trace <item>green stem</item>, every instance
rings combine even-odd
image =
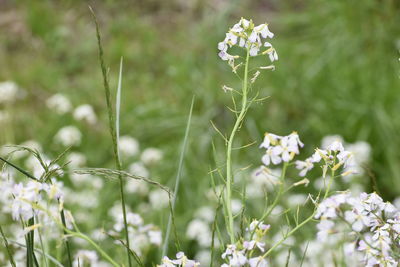
[[[262,257],[263,258],[267,257],[268,255],[280,245],[289,237],[310,221],[312,220],[316,213],[318,205],[317,205],[312,214],[294,228],[286,235],[279,241],[272,246]],[[324,197],[322,201],[325,200],[328,195],[330,190],[330,186],[332,183],[335,171],[333,169],[331,173],[331,178],[328,186],[325,191]]]
[[[113,148],[117,170],[121,171],[122,168],[120,159],[119,157],[117,139],[115,125],[112,103],[111,98],[111,92],[108,79],[107,69],[105,65],[104,58],[103,50],[102,48],[100,31],[98,22],[95,13],[89,5],[89,8],[93,16],[96,28],[96,35],[98,43],[100,65],[102,73],[106,99],[109,121],[109,126],[113,144]],[[124,229],[126,242],[126,246],[128,261],[128,266],[131,267],[132,265],[130,253],[130,246],[128,228],[125,203],[124,189],[124,185],[123,180],[121,175],[119,175],[119,183],[122,208],[124,224]]]
[[[11,267],[16,267],[15,261],[14,261],[12,253],[7,239],[2,229],[1,224],[0,227],[0,233],[4,241],[5,246],[6,248],[10,263],[13,266]]]
[[[284,191],[284,183],[286,174],[287,166],[288,168],[288,164],[286,161],[283,166],[281,175],[280,180],[280,187],[278,193],[275,198],[273,202],[265,214],[261,217],[260,222],[261,222],[271,214],[271,213],[278,203]]]
[[[68,266],[72,267],[72,262],[71,251],[69,241],[66,237],[65,241],[65,245],[67,250],[68,262]],[[60,213],[62,223],[65,228],[66,228],[66,224],[64,210],[62,209]],[[63,233],[66,234],[66,232],[64,229]]]
[[[237,118],[229,138],[227,146],[226,173],[226,183],[225,202],[227,214],[228,219],[227,228],[230,238],[230,242],[233,244],[235,241],[233,225],[233,217],[231,204],[231,200],[232,194],[231,187],[233,182],[232,171],[231,158],[233,142],[236,134],[240,126],[244,119],[247,108],[247,98],[248,76],[249,54],[249,49],[247,49],[247,52],[245,66],[243,83],[242,88],[242,103],[241,110]]]

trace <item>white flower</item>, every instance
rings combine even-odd
[[[129,157],[137,155],[139,152],[139,142],[135,139],[133,137],[127,136],[122,136],[119,138],[118,147],[120,152],[122,156]]]
[[[274,149],[277,147],[269,147],[266,151],[265,155],[262,158],[262,162],[267,166],[269,166],[271,162],[276,165],[281,163],[282,162],[282,158],[280,157],[281,149]]]
[[[342,143],[344,143],[344,140],[342,136],[338,135],[329,135],[324,137],[323,136],[321,143],[321,148],[324,149],[328,149],[328,146],[332,144],[332,143],[336,141]]]
[[[163,157],[163,152],[160,150],[156,148],[146,148],[142,153],[140,158],[143,163],[147,165],[151,165],[156,163],[160,161]]]
[[[254,257],[249,259],[249,263],[250,267],[268,267],[268,263],[264,258],[260,257]]]
[[[68,154],[66,158],[66,161],[69,162],[68,167],[73,168],[83,167],[86,163],[86,158],[84,154],[77,152],[72,152]]]
[[[151,230],[147,232],[149,233],[148,234],[150,243],[155,245],[160,246],[162,242],[162,235],[161,231],[157,230]]]
[[[260,230],[264,231],[269,229],[270,227],[270,225],[264,224],[261,220],[261,222],[257,220],[254,219],[251,223],[250,222],[249,228],[245,229],[248,231],[252,232],[256,230]]]
[[[168,206],[169,202],[169,198],[168,193],[161,189],[158,189],[151,191],[149,195],[149,200],[152,207],[153,208],[157,210],[163,209],[164,208]]]
[[[75,267],[79,266],[83,266],[87,264],[91,266],[97,266],[98,261],[98,257],[95,251],[85,250],[79,250],[76,254],[73,262],[73,266]]]
[[[248,261],[247,257],[245,256],[245,252],[242,250],[237,250],[237,249],[236,245],[230,244],[222,255],[223,260],[224,259],[228,259],[229,261],[229,265],[232,266],[236,266],[234,267],[244,266]]]
[[[326,241],[329,234],[333,233],[334,222],[333,222],[329,220],[321,220],[320,223],[317,224],[318,233],[317,234],[317,238],[320,242],[324,242]]]
[[[54,138],[56,142],[61,144],[64,146],[76,146],[80,144],[81,142],[82,135],[78,128],[74,126],[67,126],[62,128],[57,132],[57,133]]]
[[[145,181],[136,179],[128,179],[125,185],[126,191],[130,193],[138,193],[138,194],[143,196],[147,195],[149,190],[148,187],[147,183]]]
[[[150,177],[149,176],[149,172],[145,166],[140,162],[134,162],[136,163],[132,163],[129,167],[129,172],[134,175],[140,176],[146,178]]]
[[[200,246],[204,247],[208,247],[211,245],[212,235],[209,225],[205,222],[201,220],[195,219],[189,223],[186,231],[186,235],[189,239],[194,240],[198,242]]]
[[[329,146],[328,144],[327,150],[333,152],[340,152],[344,151],[344,149],[343,144],[339,141],[336,141],[332,142]]]
[[[43,189],[43,184],[38,182],[33,181],[29,181],[25,186],[21,183],[15,184],[13,188],[12,193],[14,197],[11,203],[12,216],[14,220],[18,220],[21,218],[26,221],[33,217],[35,213],[30,202],[35,203],[42,199],[40,193]]]
[[[242,18],[239,22],[234,25],[226,35],[224,40],[218,43],[219,55],[222,60],[227,60],[232,61],[239,56],[234,56],[227,53],[228,49],[236,45],[243,48],[249,49],[250,56],[257,56],[261,50],[262,46],[262,39],[273,38],[274,34],[270,31],[267,24],[261,24],[257,26],[254,26],[253,22]],[[275,50],[272,45],[267,42],[270,45],[265,45],[267,48],[267,50],[263,51],[262,54],[268,54],[271,61],[279,59]]]
[[[353,211],[346,211],[345,214],[345,218],[351,225],[352,223],[352,229],[357,232],[361,232],[364,227],[365,224],[365,226],[369,226],[370,222],[370,218],[361,213],[356,209],[353,209]]]
[[[260,146],[260,148],[264,148],[267,149],[271,146],[275,146],[282,137],[274,134],[269,133],[265,133],[264,139]]]
[[[61,115],[71,111],[72,107],[72,106],[68,98],[61,94],[56,94],[54,95],[48,99],[47,99],[46,103],[47,107],[53,110],[59,114]]]
[[[244,241],[243,244],[243,248],[246,250],[252,250],[256,248],[256,247],[262,252],[264,252],[265,243],[254,240],[250,240],[252,241]]]
[[[204,206],[200,208],[195,212],[195,215],[196,217],[205,221],[209,223],[211,223],[214,221],[215,217],[215,211],[212,207],[208,206]]]
[[[183,252],[178,252],[176,255],[176,260],[172,260],[170,259],[166,256],[163,257],[161,265],[157,265],[157,267],[174,267],[178,266],[187,267],[195,267],[200,266],[200,263],[193,260],[188,259]]]
[[[81,121],[81,120],[84,121],[88,122],[90,124],[95,124],[97,121],[97,117],[91,105],[87,104],[85,104],[77,107],[74,111],[73,115],[76,120]]]
[[[0,104],[9,103],[14,101],[17,99],[19,92],[20,91],[18,87],[14,82],[10,81],[0,82]]]
[[[299,174],[302,178],[303,177],[307,174],[308,171],[312,170],[314,166],[311,160],[309,158],[304,161],[297,160],[295,163],[297,169],[301,170]]]

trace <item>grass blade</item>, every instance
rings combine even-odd
[[[100,65],[102,73],[106,99],[109,121],[109,126],[110,132],[112,139],[113,144],[113,148],[117,170],[121,171],[122,168],[118,150],[117,137],[114,120],[115,120],[114,115],[112,104],[112,100],[110,87],[108,77],[108,72],[104,60],[104,55],[102,46],[101,42],[101,38],[99,26],[96,15],[91,7],[89,6],[91,12],[93,17],[96,29],[96,34],[98,46]],[[128,262],[128,266],[132,267],[132,263],[130,251],[130,246],[126,213],[125,201],[124,190],[124,185],[123,180],[121,176],[119,176],[119,185],[121,200],[124,224],[124,228],[126,243],[126,247]],[[118,120],[119,123],[119,117]]]
[[[120,129],[120,115],[121,97],[122,77],[123,63],[123,59],[121,56],[120,62],[120,66],[118,83],[116,99],[116,123],[115,127],[116,131],[116,140],[117,148],[118,158],[120,158],[120,153],[118,143],[119,145]]]
[[[16,265],[11,252],[11,249],[10,249],[8,241],[2,229],[1,224],[0,227],[0,232],[2,237],[4,241],[4,243],[6,248],[10,263],[13,266],[11,267],[16,267]]]
[[[182,145],[179,161],[179,164],[175,182],[175,185],[173,195],[171,211],[168,222],[167,229],[163,246],[162,254],[162,258],[164,255],[165,257],[168,252],[168,247],[169,237],[173,220],[173,212],[174,214],[176,200],[179,188],[179,184],[182,172],[183,166],[184,157],[186,153],[186,149],[188,141],[190,128],[191,124],[193,107],[194,105],[195,97],[193,96],[190,109],[186,127],[184,138]]]

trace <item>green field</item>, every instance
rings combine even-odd
[[[0,113],[8,116],[0,121],[0,145],[20,144],[28,140],[37,140],[48,158],[54,159],[66,149],[53,139],[59,129],[68,125],[75,125],[82,134],[82,142],[68,151],[83,153],[87,160],[84,167],[115,169],[115,164],[97,45],[95,24],[88,7],[89,2],[97,16],[102,36],[105,63],[109,69],[110,84],[114,102],[118,84],[119,66],[122,56],[123,60],[120,136],[133,136],[139,143],[141,151],[152,146],[163,151],[163,160],[149,167],[151,180],[174,189],[191,101],[194,96],[193,113],[186,152],[183,162],[175,211],[175,224],[182,249],[192,259],[202,246],[186,236],[187,227],[199,208],[206,205],[216,209],[218,204],[209,198],[214,178],[217,184],[221,184],[216,170],[224,168],[225,148],[223,141],[213,124],[226,136],[230,133],[235,118],[227,107],[232,107],[231,96],[222,90],[223,84],[240,90],[241,84],[227,64],[218,57],[217,43],[223,39],[227,30],[242,17],[253,19],[256,24],[267,23],[275,36],[271,42],[279,55],[275,71],[264,72],[252,86],[260,89],[260,97],[268,97],[265,101],[252,105],[234,143],[235,147],[250,145],[233,153],[233,170],[244,169],[235,175],[238,182],[244,180],[260,165],[263,151],[258,148],[266,132],[287,135],[296,130],[305,145],[299,158],[303,159],[312,154],[324,136],[341,135],[348,144],[363,140],[371,146],[371,156],[363,166],[364,175],[356,179],[367,193],[375,191],[386,201],[392,201],[400,195],[400,2],[371,0],[359,1],[219,1],[215,0],[197,1],[112,1],[0,1],[0,81],[14,81],[22,92],[13,102],[0,104]],[[84,188],[74,183],[67,173],[61,181],[74,192],[89,192],[97,203],[93,206],[80,203],[65,203],[66,207],[81,214],[76,219],[83,232],[112,226],[109,211],[119,197],[118,181],[105,179],[101,188]],[[125,200],[133,212],[140,213],[146,222],[156,224],[164,234],[169,216],[168,204],[157,210],[149,195],[128,193]],[[70,113],[61,115],[48,108],[46,100],[56,93],[65,95],[74,107],[90,103],[97,116],[97,123],[89,124],[75,120]],[[233,196],[244,203],[246,217],[258,217],[265,204],[243,197],[241,182],[233,186]],[[126,258],[123,246],[116,247],[112,240],[106,239],[98,243],[121,262]],[[158,263],[162,248],[146,248],[144,261],[147,266]],[[61,261],[65,260],[60,243],[52,240],[48,245],[58,244],[51,254]],[[312,184],[319,176],[314,172],[308,177],[312,185],[295,191],[304,195],[314,190]],[[307,240],[314,232],[314,225],[301,231],[297,240]],[[122,158],[122,169],[127,171],[138,156]],[[169,254],[175,255],[174,234],[170,235]],[[3,227],[11,223],[11,217],[1,215],[0,221]],[[296,246],[292,256],[301,259],[302,251]],[[74,251],[88,246],[72,242]],[[9,160],[23,167],[24,159]],[[349,186],[340,182],[337,190],[345,190]],[[290,177],[297,182],[296,171],[289,171]],[[222,215],[218,219],[222,233],[224,221]],[[267,64],[264,59],[256,59],[256,64]],[[302,218],[313,206],[307,205]],[[150,192],[158,189],[149,185]],[[215,249],[218,256],[223,249]],[[8,264],[4,255],[4,266]]]

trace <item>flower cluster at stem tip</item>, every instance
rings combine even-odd
[[[268,55],[271,62],[278,60],[278,56],[276,52],[271,43],[262,41],[268,38],[272,39],[274,35],[269,29],[267,24],[262,24],[255,26],[252,20],[242,19],[237,23],[227,32],[224,40],[218,43],[219,56],[223,61],[228,61],[231,66],[234,67],[234,60],[240,57],[237,55],[232,55],[228,53],[228,49],[237,46],[244,49],[248,50],[250,56],[264,55]],[[262,51],[263,47],[266,49]]]

